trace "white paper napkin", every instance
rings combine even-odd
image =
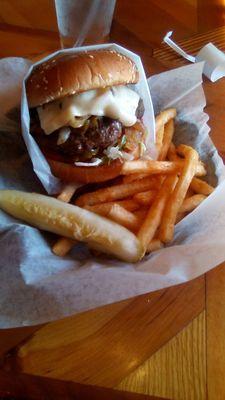
[[[183,49],[174,42],[171,38],[173,32],[171,31],[166,34],[163,40],[167,45],[173,49],[173,50],[184,58],[193,63],[197,62],[204,61],[204,65],[203,72],[212,82],[214,82],[221,78],[225,76],[225,54],[214,45],[215,44],[210,43],[206,44],[198,53],[195,57],[186,53]]]

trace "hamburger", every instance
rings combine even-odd
[[[139,81],[139,74],[135,63],[129,58],[113,50],[97,50],[74,54],[60,55],[45,62],[35,68],[26,82],[26,89],[31,118],[30,131],[46,158],[54,175],[67,182],[78,182],[82,183],[101,182],[114,178],[119,175],[124,161],[137,159],[141,157],[145,149],[146,130],[142,122],[144,111],[143,101],[135,90],[133,85]]]

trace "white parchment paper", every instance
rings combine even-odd
[[[174,242],[168,247],[154,253],[135,265],[129,265],[106,257],[94,258],[82,244],[77,245],[68,256],[62,259],[51,254],[51,245],[55,240],[55,236],[40,231],[16,220],[0,210],[0,328],[4,328],[42,323],[106,304],[187,281],[204,273],[225,260],[224,232],[225,228],[225,201],[224,166],[208,135],[207,116],[203,111],[205,99],[201,84],[203,63],[199,63],[177,69],[152,77],[149,82],[156,114],[161,109],[173,106],[179,111],[176,123],[176,141],[192,144],[197,147],[207,165],[208,173],[206,179],[213,184],[220,183],[216,190],[193,212],[176,226]],[[18,133],[8,129],[6,122],[2,126],[0,121],[0,188],[12,188],[32,191],[43,192],[43,188],[33,172],[31,163],[22,139]],[[13,113],[7,113],[9,122],[14,118]],[[27,70],[27,65],[24,61],[24,74]],[[4,89],[0,81],[0,93]],[[0,72],[4,63],[0,63]],[[11,60],[5,60],[10,64]]]

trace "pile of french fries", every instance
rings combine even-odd
[[[124,162],[121,173],[121,183],[108,186],[82,195],[75,201],[76,205],[108,218],[125,227],[137,235],[146,253],[156,250],[171,242],[173,238],[175,225],[194,209],[215,189],[200,178],[206,175],[206,170],[196,150],[189,146],[181,144],[177,147],[173,144],[174,126],[174,120],[176,116],[176,110],[172,108],[161,112],[156,118],[156,144],[158,155],[158,160],[140,160]],[[65,256],[74,245],[75,241],[65,238],[60,238],[53,247],[53,252],[59,256]],[[57,198],[69,203],[75,191],[74,185],[68,185]]]

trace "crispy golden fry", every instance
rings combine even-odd
[[[159,155],[162,146],[164,133],[164,125],[163,125],[157,130],[156,131],[156,142],[155,140],[156,146],[158,153]]]
[[[201,194],[197,194],[185,199],[184,200],[181,207],[179,211],[179,214],[181,211],[181,213],[185,212],[189,212],[195,209],[206,197],[206,196]]]
[[[203,162],[201,161],[199,161],[196,168],[195,176],[205,176],[207,172],[206,173],[206,169]]]
[[[138,218],[139,222],[139,228],[140,226],[140,225],[146,217],[146,216],[148,212],[148,208],[146,207],[143,208],[136,211],[134,211],[134,215]]]
[[[182,158],[178,155],[174,144],[172,143],[171,142],[167,155],[169,161],[180,161]],[[206,174],[206,170],[203,162],[199,160],[198,164],[197,164],[195,176],[205,176]]]
[[[194,192],[190,187],[189,185],[188,191],[186,193],[185,199],[191,197],[195,194]]]
[[[169,147],[168,150],[167,156],[169,161],[179,161],[180,159],[180,158],[177,153],[176,151],[176,147],[175,147],[174,143],[171,142]]]
[[[148,190],[150,191],[142,192],[138,193],[133,196],[133,199],[139,203],[141,205],[147,206],[151,205],[153,201],[156,194],[156,191],[154,190]]]
[[[85,208],[91,211],[95,212],[104,216],[105,215],[107,215],[110,210],[112,206],[116,204],[122,207],[128,211],[133,211],[137,210],[140,206],[140,203],[132,199],[126,199],[128,200],[124,200],[116,202],[112,202],[102,203],[91,206],[85,206]]]
[[[193,151],[193,148],[192,147],[185,144],[180,144],[180,145],[176,147],[176,151],[178,155],[184,157],[182,158],[186,158],[191,148]],[[196,149],[195,152],[197,153]],[[198,159],[199,161],[199,158]]]
[[[132,231],[136,231],[140,225],[139,218],[135,215],[128,211],[126,209],[115,203],[115,204],[111,206],[111,208],[106,216],[108,218],[118,223],[123,226]]]
[[[138,192],[145,191],[156,187],[155,181],[153,181],[151,177],[149,177],[130,183],[126,184],[122,184],[116,185],[98,190],[94,192],[85,194],[79,197],[75,203],[81,207],[89,205],[93,205],[101,203],[105,203],[111,201],[115,201],[126,198],[133,195]]]
[[[174,162],[175,161],[165,161],[143,160],[138,160],[136,161],[126,161],[123,165],[121,172],[121,174],[125,175],[134,174],[150,174],[148,175],[155,174],[172,174],[176,173],[182,169],[183,165],[183,160]]]
[[[168,121],[168,122],[165,126],[164,132],[163,141],[160,152],[159,153],[158,160],[161,161],[166,159],[167,153],[173,137],[174,131],[174,120],[172,119]]]
[[[65,186],[63,190],[57,197],[57,199],[63,201],[67,203],[70,202],[70,201],[76,190],[77,186],[78,185],[71,184],[69,184]]]
[[[58,239],[56,243],[54,244],[52,248],[52,252],[56,255],[62,257],[66,255],[74,246],[77,242],[74,240],[68,238],[60,237],[62,238]]]
[[[150,208],[148,213],[138,233],[138,238],[142,244],[143,247],[146,251],[150,242],[151,242],[154,237],[157,230],[160,224],[163,212],[166,202],[176,183],[177,179],[177,175],[173,175],[166,178],[163,183],[161,188],[157,194],[153,203]]]
[[[170,120],[176,117],[176,110],[175,108],[172,108],[165,110],[160,113],[160,114],[156,116],[156,132]]]
[[[65,256],[77,242],[68,238],[66,238],[60,237],[53,246],[52,249],[53,253],[58,256]],[[64,187],[64,188],[62,192],[57,196],[57,199],[67,203],[70,202],[70,201],[76,190],[77,186],[78,185],[73,184],[69,184]]]
[[[172,240],[174,231],[174,227],[178,213],[184,200],[186,193],[194,175],[196,170],[196,166],[198,161],[198,153],[191,147],[182,145],[182,150],[185,155],[185,160],[183,170],[179,178],[175,188],[171,194],[166,205],[163,215],[158,237],[162,242],[167,243]]]
[[[158,239],[152,239],[150,243],[148,244],[147,248],[146,253],[148,253],[161,249],[163,247],[163,243]]]
[[[129,174],[131,175],[127,175],[123,176],[123,183],[131,183],[131,182],[145,178],[149,176],[149,174]],[[155,177],[152,177],[153,180],[155,180]],[[158,182],[156,181],[155,181],[156,183]]]
[[[205,175],[206,173],[205,167],[203,162],[199,160],[198,161],[195,175]],[[180,156],[185,157],[185,156],[187,149],[188,146],[184,144],[180,144],[176,149],[176,151],[179,157]]]
[[[190,188],[196,193],[205,195],[206,196],[210,195],[214,190],[214,188],[210,185],[204,181],[201,180],[197,178],[193,178],[191,184],[190,183]]]

